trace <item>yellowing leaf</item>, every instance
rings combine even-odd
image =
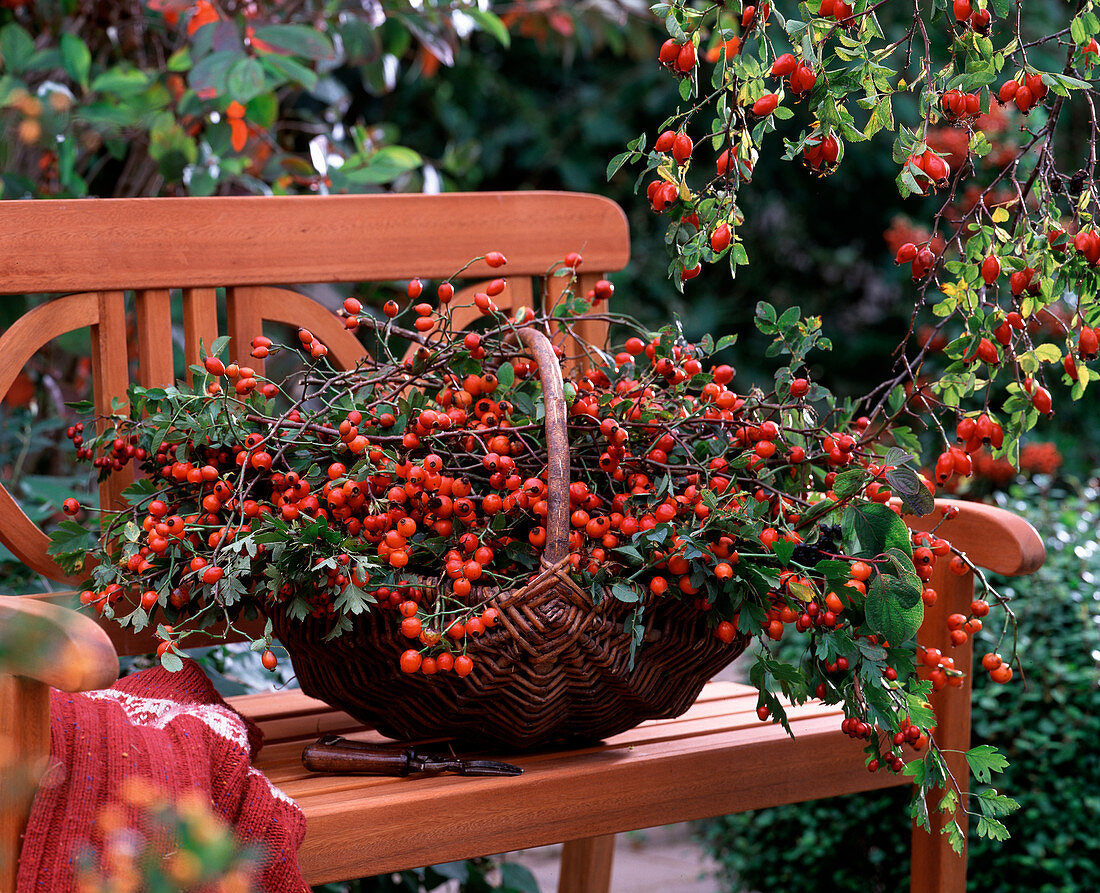
[[[1062,359],[1062,353],[1058,347],[1050,343],[1046,343],[1040,345],[1034,349],[1033,353],[1040,362],[1053,363],[1059,363]]]
[[[803,602],[807,603],[811,601],[817,593],[814,587],[807,581],[799,579],[788,582],[788,590],[791,595]]]
[[[1010,216],[1008,211],[1003,207],[997,207],[992,214],[992,219],[994,223],[1003,223],[1009,220]]]

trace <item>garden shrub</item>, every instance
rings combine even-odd
[[[1100,853],[1094,841],[1100,822],[1100,794],[1093,780],[1100,778],[1100,712],[1096,711],[1100,673],[1100,549],[1095,532],[1100,525],[1100,492],[1095,485],[1077,493],[1027,487],[1015,489],[1006,507],[1030,519],[1046,540],[1047,563],[1032,577],[999,581],[1018,598],[1019,649],[1025,672],[1024,681],[1009,688],[992,684],[985,673],[974,674],[973,744],[991,743],[1010,760],[1001,782],[1022,807],[1004,820],[1012,836],[1004,842],[970,839],[968,879],[969,890],[1029,890],[1041,893],[1092,893],[1100,876]],[[823,889],[869,893],[907,888],[910,825],[904,815],[905,788],[780,807],[708,820],[700,826],[705,848],[718,860],[727,889],[816,893]],[[996,649],[997,624],[990,623],[975,639],[976,654]]]

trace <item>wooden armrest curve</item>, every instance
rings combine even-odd
[[[958,515],[944,522],[938,532],[964,553],[978,566],[1006,576],[1030,575],[1041,567],[1045,559],[1045,546],[1037,531],[1027,520],[1008,510],[982,503],[950,499],[936,499],[936,509],[924,517],[906,515],[906,522],[913,530],[930,530],[942,519],[944,510],[949,507],[958,507]]]
[[[12,660],[0,664],[0,673],[25,677],[68,692],[89,691],[108,687],[117,680],[119,671],[118,657],[107,633],[91,618],[64,607],[29,597],[0,596],[0,629],[5,633],[15,632],[8,645],[16,652]]]

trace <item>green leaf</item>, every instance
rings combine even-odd
[[[608,164],[606,173],[606,177],[609,181],[614,175],[631,157],[633,153],[628,151],[615,156]]]
[[[0,54],[5,70],[13,74],[19,74],[24,71],[35,51],[34,40],[28,32],[16,23],[10,23],[0,31]]]
[[[83,87],[87,89],[91,62],[91,54],[87,46],[75,33],[66,32],[61,35],[60,44],[61,55],[64,68],[72,79]]]
[[[215,96],[223,96],[227,91],[227,87],[229,72],[237,63],[243,59],[242,52],[237,50],[229,51],[214,51],[197,63],[192,69],[189,76],[189,85],[197,93],[211,93]]]
[[[217,337],[209,347],[208,355],[213,356],[220,356],[227,350],[230,340],[229,336],[223,335]]]
[[[864,607],[866,620],[869,626],[888,640],[892,647],[900,646],[915,636],[923,620],[923,603],[918,590],[915,602],[911,597],[911,586],[901,579],[880,575],[874,578],[868,592]]]
[[[377,600],[371,595],[352,583],[350,583],[335,597],[334,606],[338,613],[357,615],[364,611]]]
[[[962,830],[957,822],[951,822],[941,831],[948,836],[948,841],[955,853],[961,855],[965,843],[965,839]]]
[[[422,162],[421,156],[410,148],[397,146],[386,146],[373,153],[360,166],[354,166],[350,163],[338,170],[339,176],[352,183],[367,183],[376,184],[389,183],[401,175],[419,166]]]
[[[851,468],[842,472],[835,478],[832,489],[840,500],[858,494],[870,476],[862,469]]]
[[[474,20],[478,24],[479,28],[494,37],[500,44],[506,48],[510,46],[510,35],[507,28],[498,16],[491,12],[482,10],[475,7],[466,11]]]
[[[867,503],[858,505],[849,506],[844,515],[843,522],[845,529],[858,538],[862,550],[869,557],[874,557],[892,547],[897,548],[911,556],[912,550],[908,531],[900,517],[888,507],[877,503]]]
[[[978,837],[1002,841],[1008,839],[1010,835],[1006,827],[1003,823],[996,819],[985,816],[980,816],[977,821],[975,831]]]
[[[1074,42],[1079,45],[1083,44],[1087,41],[1088,37],[1082,17],[1078,16],[1071,21],[1070,30],[1071,36]]]
[[[994,788],[980,790],[976,795],[978,805],[983,815],[992,816],[1007,815],[1019,810],[1019,803],[1013,799],[998,793]]]
[[[167,650],[161,655],[160,660],[162,667],[170,672],[177,672],[183,669],[183,665],[182,660],[179,655],[170,650]]]
[[[266,71],[278,82],[288,81],[301,86],[307,91],[314,91],[319,81],[319,77],[314,71],[290,57],[270,55],[262,56],[262,64]]]
[[[254,33],[256,39],[276,49],[313,60],[331,59],[335,54],[332,43],[325,34],[307,25],[295,24],[277,24],[260,27]],[[261,47],[258,52],[265,52]]]
[[[166,65],[166,69],[171,72],[181,73],[190,69],[192,65],[192,61],[189,47],[185,46],[174,52],[167,61]]]
[[[986,744],[977,746],[966,752],[966,756],[969,766],[977,781],[981,783],[989,783],[992,772],[1001,773],[1008,764],[1007,760],[994,746]]]
[[[119,98],[132,98],[145,91],[150,83],[150,77],[146,72],[133,68],[120,66],[106,71],[96,77],[90,88],[95,91],[111,94]]]
[[[515,372],[514,368],[510,362],[504,362],[497,370],[498,386],[504,391],[511,389],[515,381]]]
[[[890,446],[883,460],[883,464],[893,466],[901,466],[909,464],[915,461],[914,457],[905,450]]]
[[[97,535],[73,520],[67,519],[59,524],[51,534],[47,554],[56,559],[61,566],[69,573],[82,571],[85,555],[95,547],[98,539]]]
[[[634,603],[639,601],[640,596],[638,591],[633,587],[621,582],[616,582],[611,586],[612,594],[615,598],[624,603]]]
[[[925,760],[914,760],[905,764],[901,774],[912,776],[914,785],[919,788],[924,785],[927,772]]]
[[[773,545],[772,550],[779,560],[782,566],[789,564],[795,548],[795,543],[785,540],[779,539]]]
[[[641,554],[635,547],[628,545],[616,547],[613,551],[631,561],[631,563],[641,565],[645,563]]]
[[[265,83],[264,70],[260,62],[253,58],[246,58],[235,63],[229,71],[226,80],[226,91],[229,98],[245,104],[263,92]]]
[[[927,803],[923,795],[919,786],[915,786],[909,809],[909,814],[916,824],[930,832],[931,828],[928,812]],[[908,773],[909,768],[915,765],[919,765],[923,766],[923,763],[915,763],[911,762],[905,766],[903,772]]]

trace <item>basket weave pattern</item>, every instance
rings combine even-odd
[[[530,748],[565,739],[600,739],[628,729],[645,720],[678,716],[692,704],[707,680],[744,651],[748,636],[725,645],[710,634],[705,614],[676,596],[657,597],[643,591],[645,636],[630,667],[630,636],[623,624],[635,609],[606,593],[597,605],[568,575],[569,493],[570,473],[565,399],[560,365],[547,337],[528,327],[519,334],[538,361],[544,392],[548,463],[548,533],[540,571],[525,586],[511,592],[473,590],[470,603],[487,602],[500,611],[499,625],[468,641],[467,652],[475,661],[470,676],[405,674],[399,670],[399,656],[410,646],[390,612],[370,610],[354,618],[354,629],[326,643],[327,620],[289,621],[280,610],[272,611],[273,629],[290,654],[303,691],[376,726],[383,734],[402,739],[452,737],[470,743]]]

